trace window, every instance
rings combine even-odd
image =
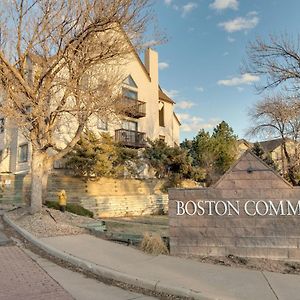
[[[137,88],[137,86],[131,75],[130,75],[122,82],[125,84],[131,87],[136,88]]]
[[[25,111],[28,115],[29,114],[32,112],[32,108],[31,105],[27,105],[26,107],[25,105]]]
[[[3,133],[4,131],[5,119],[4,118],[0,118],[0,133]]]
[[[105,131],[109,130],[108,129],[108,122],[109,121],[100,119],[99,118],[98,123],[97,125],[98,129]]]
[[[159,126],[163,127],[165,126],[164,113],[164,103],[160,101],[159,104]]]
[[[161,135],[159,135],[159,139],[160,141],[164,141],[165,143],[165,136]]]
[[[138,129],[138,123],[133,121],[123,120],[122,127],[122,129],[134,131],[137,131]]]
[[[27,162],[28,160],[28,144],[24,144],[19,146],[18,156],[18,160],[21,164],[23,162]]]
[[[128,98],[136,100],[138,99],[138,93],[135,91],[125,88],[123,88],[123,95]]]

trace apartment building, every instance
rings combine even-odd
[[[287,161],[284,154],[283,143],[283,142],[282,138],[279,138],[275,139],[263,141],[258,142],[265,154],[269,156],[274,162],[277,167],[279,173],[282,174],[286,174],[287,172]],[[243,139],[242,139],[238,141],[238,145],[239,155],[240,156],[247,150],[252,148],[254,144]],[[286,142],[286,145],[288,153],[292,156],[294,156],[296,152],[295,152],[298,147],[293,141],[288,139]]]
[[[170,146],[179,145],[179,139],[180,123],[174,111],[175,103],[163,90],[159,84],[158,52],[148,48],[144,53],[144,63],[134,49],[130,55],[126,63],[120,66],[124,79],[122,85],[122,95],[121,102],[125,108],[122,115],[109,119],[100,119],[94,120],[89,124],[89,128],[95,132],[107,132],[113,136],[116,141],[128,147],[137,148],[143,148],[147,146],[147,140],[162,139]],[[0,173],[10,173],[15,174],[28,172],[30,169],[31,146],[22,133],[20,129],[14,126],[9,126],[9,120],[0,117],[0,152],[1,156]],[[60,163],[55,163],[57,168]]]

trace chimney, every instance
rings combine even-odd
[[[158,85],[158,53],[155,51],[149,48],[147,48],[145,52],[145,66],[150,76],[152,83]]]

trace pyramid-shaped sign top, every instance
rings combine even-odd
[[[292,189],[293,187],[273,169],[269,166],[261,159],[251,152],[251,150],[247,150],[216,183],[212,188],[219,189],[270,189],[274,188],[278,189]]]

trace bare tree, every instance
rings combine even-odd
[[[256,87],[259,92],[267,92],[276,89],[280,92],[275,96],[268,96],[263,100],[258,103],[250,113],[254,126],[249,130],[254,134],[264,134],[269,137],[278,137],[282,138],[283,144],[283,150],[287,163],[288,175],[293,184],[296,184],[295,173],[299,163],[299,154],[298,147],[299,143],[300,119],[300,41],[300,35],[295,39],[287,34],[279,36],[272,35],[267,39],[257,38],[254,42],[250,43],[247,50],[248,58],[243,71],[253,74],[261,76],[260,84]],[[287,140],[293,141],[295,150],[291,152],[287,149]]]
[[[49,171],[54,161],[63,157],[72,149],[79,139],[84,128],[92,118],[110,113],[118,96],[118,83],[120,79],[116,71],[116,66],[126,62],[128,54],[132,52],[132,45],[128,38],[138,45],[151,12],[148,0],[8,0],[3,0],[0,7],[0,82],[5,94],[5,99],[2,103],[0,113],[20,128],[32,145],[31,172],[31,213],[39,211],[42,205],[42,187],[47,180]]]
[[[250,43],[247,50],[248,60],[243,71],[258,75],[262,75],[266,77],[266,80],[263,85],[258,87],[259,91],[262,91],[277,87],[283,87],[287,90],[299,93],[300,85],[300,34],[296,40],[286,35],[281,36],[270,36],[269,40],[264,40],[258,37],[255,42]]]
[[[299,154],[300,124],[300,103],[299,99],[294,97],[290,98],[280,95],[276,96],[268,97],[257,103],[250,112],[252,127],[249,131],[249,133],[255,136],[260,135],[276,138],[282,138],[282,143],[283,153],[287,163],[287,173],[293,185],[297,184],[295,175],[300,163]]]

